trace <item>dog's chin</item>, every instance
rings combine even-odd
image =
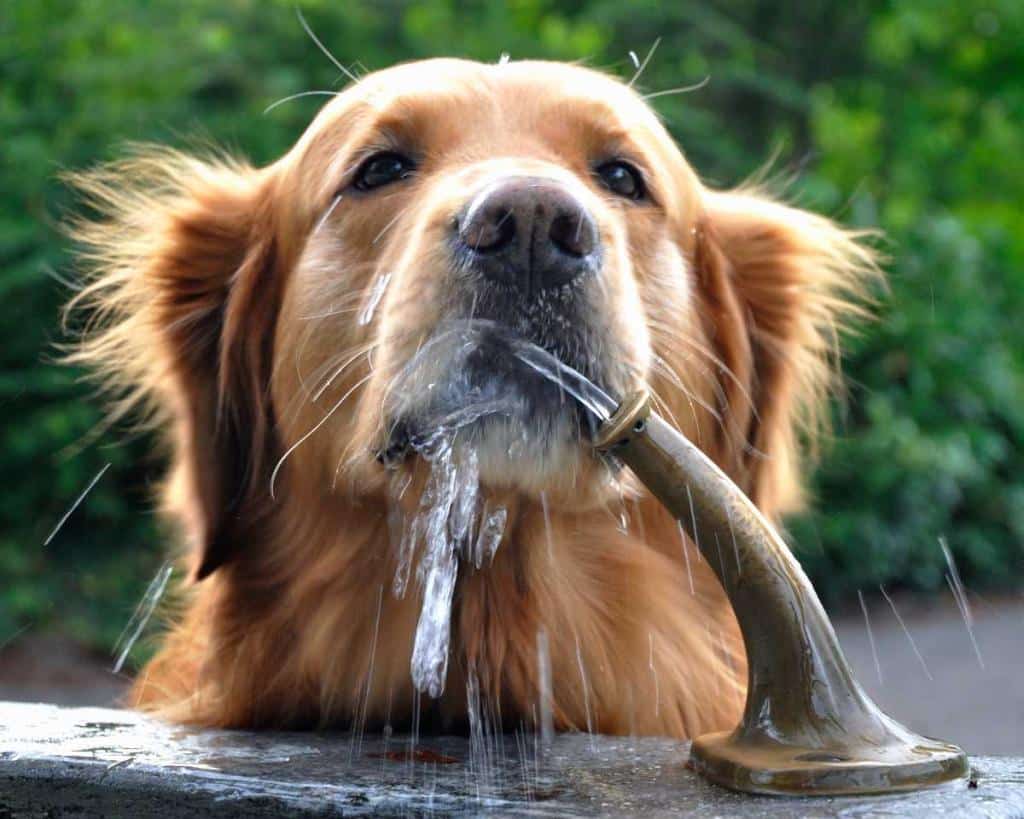
[[[440,448],[454,446],[472,450],[476,456],[481,480],[489,485],[537,490],[558,483],[575,474],[594,431],[591,420],[558,386],[534,374],[501,372],[499,367],[486,373],[470,370],[452,371],[444,382],[433,381],[420,397],[403,403],[402,411],[387,421],[388,436],[377,457],[386,466],[394,468],[416,457],[432,460]]]
[[[482,481],[490,485],[543,491],[548,486],[573,484],[596,431],[597,419],[572,397],[560,377],[524,362],[519,351],[525,335],[496,322],[478,320],[464,326],[458,323],[440,330],[421,348],[393,380],[385,408],[386,437],[377,457],[386,466],[395,467],[415,457],[433,460],[439,448],[454,445],[474,451]],[[526,341],[527,346],[552,360],[562,361],[596,384],[602,383],[600,363],[582,352],[592,348],[587,344],[560,345],[548,338],[543,346]]]
[[[572,481],[579,471],[580,462],[584,455],[585,434],[581,434],[575,414],[552,408],[548,411],[534,413],[527,419],[506,418],[497,416],[477,421],[466,431],[469,445],[474,449],[478,458],[480,480],[485,484],[501,488],[516,488],[531,492],[539,492],[551,487]]]

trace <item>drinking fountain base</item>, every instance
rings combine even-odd
[[[692,742],[690,762],[693,769],[715,783],[740,792],[781,795],[864,795],[909,791],[964,779],[970,775],[967,755],[955,745],[918,736],[919,743],[897,741],[881,745],[845,743],[841,751],[782,744],[763,737],[745,738],[732,731],[702,735]]]

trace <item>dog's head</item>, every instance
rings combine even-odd
[[[474,401],[495,400],[502,411],[481,417],[467,432],[477,438],[483,482],[526,495],[572,492],[579,503],[600,499],[604,484],[586,451],[587,423],[556,386],[521,365],[499,343],[451,330],[468,322],[505,329],[551,353],[615,395],[646,385],[661,410],[707,451],[771,514],[793,506],[800,493],[796,462],[798,426],[820,407],[837,320],[872,264],[868,253],[829,221],[748,192],[714,193],[702,185],[643,98],[624,84],[599,72],[564,64],[523,62],[489,65],[436,59],[371,73],[327,104],[287,156],[263,169],[162,153],[145,155],[78,180],[112,219],[77,227],[99,274],[81,298],[100,306],[101,326],[78,354],[173,424],[174,469],[170,498],[199,544],[199,576],[218,567],[272,507],[295,495],[323,499],[382,491],[386,469],[431,419]]]

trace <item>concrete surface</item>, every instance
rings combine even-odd
[[[659,739],[636,740],[580,735],[559,736],[547,752],[539,748],[533,735],[488,738],[475,744],[463,738],[429,738],[413,744],[405,737],[193,731],[156,723],[131,712],[100,709],[66,709],[45,705],[0,703],[0,817],[216,817],[494,814],[505,816],[570,816],[711,815],[721,817],[870,817],[891,816],[1024,817],[1024,759],[976,757],[972,780],[911,794],[854,798],[786,799],[742,796],[708,784],[686,768],[687,744]]]
[[[983,662],[979,663],[960,614],[951,595],[922,599],[904,596],[896,598],[896,606],[928,668],[929,679],[889,606],[881,598],[869,600],[869,614],[882,676],[880,683],[863,617],[859,609],[845,611],[833,620],[844,650],[862,684],[884,709],[921,734],[945,736],[975,753],[1024,755],[1024,597],[1004,598],[990,602],[971,594],[975,636]],[[67,638],[27,631],[0,647],[0,699],[84,706],[115,704],[130,680],[129,674],[111,674],[112,659],[87,652]]]
[[[888,604],[877,595],[868,599],[869,616],[881,671],[880,682],[862,612],[854,606],[834,619],[843,649],[861,682],[883,709],[919,733],[948,739],[977,754],[1024,756],[1024,598],[1017,596],[988,601],[969,592],[974,618],[974,631],[982,661],[977,658],[963,620],[950,594],[921,598],[901,595],[894,602],[929,671],[927,675]],[[111,674],[112,658],[87,652],[65,637],[36,633],[29,630],[0,646],[0,700],[55,703],[66,705],[114,705],[127,686],[131,676]]]

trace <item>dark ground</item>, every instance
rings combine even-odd
[[[981,659],[975,653],[967,629],[951,595],[928,601],[900,598],[895,604],[924,662],[924,667],[885,600],[868,606],[879,662],[876,668],[863,616],[857,609],[837,619],[836,625],[842,646],[861,684],[885,711],[917,732],[956,742],[971,754],[1024,755],[1024,595],[988,601],[970,594],[973,628]]]
[[[879,662],[876,668],[863,616],[857,608],[836,618],[837,633],[858,679],[884,710],[916,731],[959,743],[970,753],[991,755],[1024,753],[1024,595],[990,601],[971,595],[975,635],[982,661],[976,655],[963,620],[951,596],[934,600],[900,597],[895,603],[923,660],[923,666],[888,605],[881,599],[868,606]],[[0,649],[0,700],[36,701],[75,705],[113,705],[128,683],[128,676],[111,674],[112,658],[88,653],[67,639],[25,632]]]

